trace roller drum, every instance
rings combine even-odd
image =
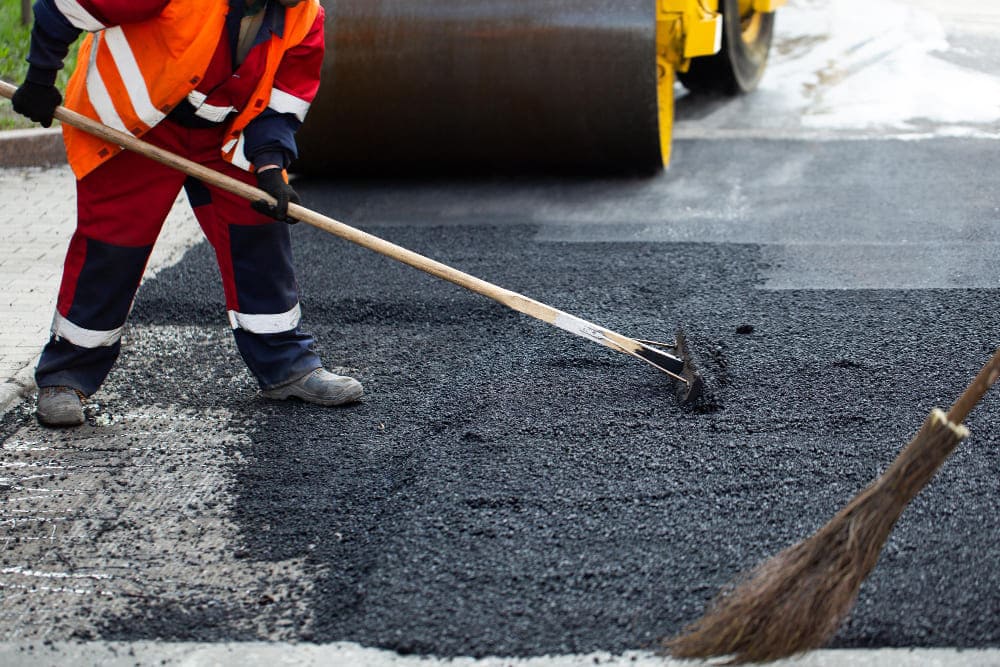
[[[492,167],[553,166],[646,169],[662,166],[658,125],[655,4],[653,0],[326,0],[326,51],[320,91],[298,136],[300,155],[296,168],[301,172],[413,171],[436,167]]]

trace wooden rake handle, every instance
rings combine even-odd
[[[290,203],[288,209],[289,216],[395,260],[494,300],[512,309],[646,362],[677,380],[689,385],[691,381],[683,376],[685,369],[684,362],[679,358],[648,346],[638,341],[448,266],[297,204]],[[54,115],[60,121],[163,164],[250,201],[265,200],[272,204],[276,203],[273,197],[260,189],[143,141],[131,135],[114,129],[60,105]],[[11,99],[17,88],[12,85],[0,80],[0,95]]]

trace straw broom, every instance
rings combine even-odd
[[[929,481],[957,445],[969,435],[962,422],[1000,375],[1000,352],[999,348],[947,413],[935,408],[917,433],[888,469],[811,537],[782,551],[724,588],[703,617],[684,629],[681,635],[664,642],[664,648],[677,658],[704,658],[729,655],[731,663],[765,662],[822,647],[828,642],[852,608],[864,579],[871,572],[893,527],[906,506]]]

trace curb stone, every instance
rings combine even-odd
[[[11,378],[0,383],[0,417],[4,416],[6,412],[21,400],[35,391],[34,369],[38,360],[38,355],[31,362],[19,371]]]
[[[31,128],[31,129],[9,130],[0,131],[0,168],[19,167],[48,167],[66,164],[67,160],[60,128]]]

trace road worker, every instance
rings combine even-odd
[[[324,12],[317,0],[36,0],[27,77],[13,97],[13,109],[48,128],[62,99],[54,81],[71,44],[85,30],[75,69],[66,88],[66,107],[264,190],[278,200],[275,206],[263,201],[252,203],[72,127],[63,128],[68,159],[77,179],[78,222],[68,250],[50,339],[36,368],[38,421],[53,428],[84,423],[83,401],[100,387],[120,352],[122,330],[150,252],[167,215],[182,187],[218,260],[230,322],[239,351],[268,399],[297,398],[324,406],[356,402],[364,391],[357,380],[327,372],[312,348],[314,338],[300,329],[300,307],[291,254],[287,207],[300,199],[288,182],[285,169],[297,154],[294,136],[317,92],[324,50]]]

